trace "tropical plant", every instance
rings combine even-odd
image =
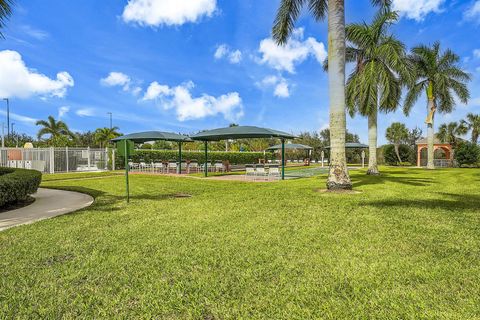
[[[401,165],[406,164],[410,165],[415,162],[415,153],[414,149],[410,146],[405,144],[401,144],[396,148],[393,144],[389,144],[382,147],[383,155],[384,160],[386,164],[391,165]],[[399,162],[399,156],[403,160]]]
[[[53,140],[62,136],[65,136],[71,139],[75,139],[75,134],[70,131],[66,123],[60,120],[57,121],[53,116],[48,116],[48,120],[38,120],[35,124],[42,127],[38,132],[37,137],[40,141],[45,135],[49,135],[49,139]]]
[[[462,103],[467,103],[470,96],[466,83],[470,80],[470,75],[458,67],[459,57],[452,50],[448,49],[441,51],[439,42],[436,42],[430,47],[423,45],[413,48],[409,58],[414,68],[414,80],[410,83],[404,106],[404,111],[407,116],[414,104],[424,91],[426,93],[428,114],[425,122],[427,125],[427,135],[428,155],[427,168],[434,169],[434,118],[435,112],[446,113],[453,111],[455,104],[454,94],[456,95]]]
[[[466,120],[462,120],[462,124],[467,127],[468,130],[471,130],[471,141],[473,144],[477,144],[480,133],[480,114],[474,115],[476,114],[470,113],[469,113]]]
[[[472,166],[473,164],[478,166],[480,159],[480,147],[475,144],[468,142],[463,142],[459,144],[459,145],[455,153],[454,157],[460,167],[466,165]]]
[[[117,130],[120,128],[116,127],[111,127],[113,128],[103,127],[105,128],[100,128],[96,129],[94,134],[95,140],[100,146],[100,148],[102,148],[110,143],[111,140],[121,135]]]
[[[409,132],[404,123],[394,122],[386,130],[386,138],[394,147],[395,153],[400,163],[402,162],[402,158],[400,157],[400,153],[399,148],[401,143],[405,141],[408,138]]]
[[[409,130],[408,136],[405,142],[413,148],[416,148],[416,142],[422,137],[422,133],[423,133],[421,129],[417,127],[416,127],[413,129]]]
[[[345,37],[345,9],[344,0],[281,0],[274,23],[272,30],[273,39],[280,45],[286,44],[290,35],[294,30],[294,25],[300,14],[302,8],[307,5],[311,13],[316,20],[323,20],[328,14],[328,54],[329,66],[328,70],[329,86],[331,145],[330,168],[327,183],[327,188],[331,190],[338,189],[351,189],[352,185],[347,168],[345,152],[345,139],[346,125],[345,102],[345,52],[346,48]],[[390,0],[372,0],[374,5],[390,6]]]
[[[347,107],[352,118],[357,112],[368,119],[369,161],[367,174],[374,175],[379,174],[376,155],[377,145],[377,117],[379,111],[388,112],[395,111],[399,106],[401,95],[402,83],[399,75],[408,80],[410,73],[403,43],[388,33],[388,27],[398,19],[398,14],[387,10],[381,10],[375,17],[372,24],[351,24],[346,27],[346,37],[350,45],[346,49],[346,62],[355,62],[356,66],[349,77],[346,85]]]
[[[440,141],[444,143],[449,143],[454,151],[455,151],[460,141],[459,136],[463,136],[468,132],[468,128],[461,122],[460,123],[456,122],[451,122],[447,124],[443,124],[439,126],[437,136]],[[451,158],[453,159],[453,154],[451,154]]]
[[[0,37],[4,37],[2,32],[1,31],[6,25],[6,23],[7,19],[11,16],[12,12],[12,8],[14,1],[12,0],[0,0]]]

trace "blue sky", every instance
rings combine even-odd
[[[327,75],[321,70],[320,61],[326,57],[327,23],[315,21],[306,13],[299,19],[294,37],[286,48],[277,48],[269,38],[278,0],[184,0],[78,1],[26,0],[19,1],[4,33],[6,40],[0,40],[0,97],[9,97],[15,130],[34,135],[37,131],[33,121],[52,115],[66,121],[72,130],[85,131],[109,125],[107,112],[112,112],[114,124],[124,133],[147,130],[159,130],[189,133],[202,129],[221,127],[233,122],[248,125],[265,126],[290,132],[319,130],[328,126]],[[461,56],[461,65],[474,76],[470,86],[472,99],[468,105],[459,105],[453,114],[436,116],[436,124],[463,118],[467,112],[480,113],[480,40],[480,1],[430,0],[394,0],[394,7],[400,11],[401,20],[392,30],[409,47],[438,40]],[[410,127],[422,127],[426,112],[425,101],[422,97],[408,119],[399,112],[379,116],[379,141],[383,144],[385,128],[393,121],[403,121]],[[375,10],[367,0],[346,0],[346,22],[370,21]],[[366,120],[358,116],[353,119],[347,117],[349,130],[360,135],[363,142],[368,141]],[[5,122],[5,104],[0,106],[0,116]]]

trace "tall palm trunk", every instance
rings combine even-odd
[[[331,143],[330,164],[329,174],[327,182],[327,188],[331,190],[340,189],[352,189],[352,185],[350,179],[346,163],[345,146],[346,117],[345,110],[345,21],[344,0],[328,0],[328,52],[329,66],[328,70],[329,82],[330,114],[330,139]]]
[[[395,153],[399,162],[399,166],[402,162],[402,160],[400,156],[399,149],[399,145],[400,147],[399,143],[395,143],[394,145]]]
[[[428,101],[427,110],[428,114],[426,122],[427,124],[427,169],[435,169],[434,162],[434,122],[435,106],[433,90],[433,84],[430,82],[427,89],[427,95]]]
[[[367,175],[378,175],[379,173],[377,162],[377,110],[368,116],[368,130],[369,152],[369,159],[368,166]]]

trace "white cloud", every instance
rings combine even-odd
[[[424,20],[425,16],[432,12],[437,13],[442,12],[441,6],[446,0],[393,0],[392,7],[393,10],[398,11],[400,15],[412,19],[419,21]]]
[[[21,122],[28,124],[35,125],[37,119],[32,118],[27,116],[25,116],[10,112],[10,118],[13,120]],[[5,110],[0,110],[0,114],[6,116],[7,114]],[[0,127],[0,132],[1,130],[1,125]],[[6,124],[5,125],[6,127]]]
[[[45,75],[38,73],[36,70],[27,68],[21,56],[18,52],[9,50],[4,50],[0,52],[0,97],[11,98],[9,97],[27,98],[33,95],[61,97],[65,97],[68,87],[74,86],[74,81],[70,74],[64,71],[57,73],[56,79],[51,79]]]
[[[218,60],[223,58],[227,58],[228,59],[230,63],[235,64],[239,63],[242,59],[242,52],[239,50],[231,50],[226,44],[222,44],[217,47],[217,48],[214,54],[214,58]]]
[[[132,79],[127,75],[121,72],[110,72],[107,77],[101,79],[100,82],[103,85],[109,87],[121,87],[123,91],[127,92],[131,92],[133,95],[137,95],[142,91],[141,87],[132,85]]]
[[[289,85],[286,79],[280,76],[277,76],[272,75],[265,77],[260,83],[256,83],[257,86],[261,88],[274,88],[273,92],[274,96],[281,98],[288,98],[290,95],[290,90]]]
[[[143,100],[154,100],[160,96],[165,96],[170,94],[171,90],[168,86],[164,85],[160,85],[158,82],[154,81],[150,85],[147,89],[147,90],[143,98]]]
[[[282,81],[276,85],[274,92],[274,95],[278,97],[285,98],[289,97],[290,95],[288,84],[284,81]]]
[[[110,72],[108,76],[106,78],[102,78],[100,81],[102,85],[110,87],[116,86],[120,86],[124,88],[122,89],[126,91],[130,88],[129,87],[131,81],[130,77],[123,73],[119,72]]]
[[[64,117],[70,110],[70,107],[68,106],[61,106],[58,110],[58,118],[60,119]]]
[[[154,26],[165,25],[169,26],[176,25],[181,25],[188,22],[197,22],[201,17],[205,16],[210,17],[216,11],[216,0],[135,0],[129,0],[123,11],[122,17],[125,22],[133,22],[141,25]]]
[[[480,60],[480,49],[476,49],[474,50],[473,51],[473,55],[475,58],[479,58]]]
[[[236,92],[232,92],[216,97],[204,94],[198,97],[192,97],[191,91],[194,87],[193,81],[174,87],[170,87],[166,85],[161,85],[157,82],[152,82],[144,95],[143,100],[158,100],[165,110],[174,109],[179,121],[199,119],[209,116],[213,116],[222,114],[226,120],[234,121],[243,116],[243,107],[240,95]]]
[[[465,11],[464,14],[465,19],[470,20],[472,20],[479,19],[478,22],[480,22],[480,4],[480,0],[477,0],[474,4]]]
[[[43,40],[49,37],[49,33],[48,33],[45,31],[38,29],[32,27],[28,25],[21,25],[19,28],[21,31],[29,36],[38,40]]]
[[[280,71],[284,70],[294,74],[295,71],[295,65],[301,63],[311,55],[314,56],[321,64],[327,58],[327,52],[323,43],[319,42],[315,38],[310,37],[304,41],[303,28],[294,29],[292,36],[284,46],[279,46],[270,38],[263,39],[260,43],[259,50],[262,56],[258,61],[261,64],[267,64],[273,68]]]
[[[75,114],[81,117],[90,117],[95,115],[95,110],[92,108],[81,108],[83,109],[78,109]]]

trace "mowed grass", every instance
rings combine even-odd
[[[46,181],[43,186],[82,191],[94,195],[97,199],[92,207],[75,213],[0,232],[0,318],[134,318],[189,319],[472,319],[480,317],[480,171],[464,169],[435,170],[382,168],[382,177],[368,177],[362,169],[350,172],[358,194],[332,194],[317,192],[325,183],[325,176],[274,183],[254,183],[140,175],[131,175],[131,204],[124,202],[124,180],[122,176],[110,176],[97,179]],[[177,193],[190,194],[192,198],[175,198]]]

